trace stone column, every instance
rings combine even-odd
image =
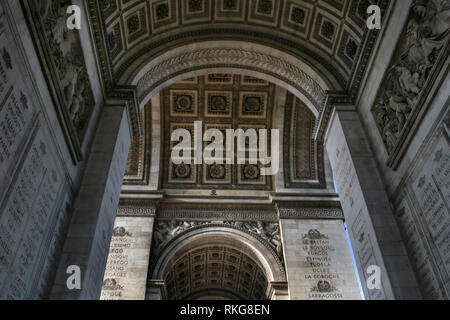
[[[345,232],[341,210],[337,208],[321,208],[281,207],[279,211],[285,261],[289,290],[290,300],[360,300],[361,296],[356,277]],[[336,219],[338,214],[342,219]],[[317,218],[306,218],[315,216]]]
[[[75,200],[73,216],[60,261],[51,297],[53,299],[98,299],[100,295],[114,221],[116,215],[127,158],[131,140],[131,135],[125,106],[104,106],[99,124],[77,199]],[[69,266],[78,266],[81,270],[81,289],[68,290],[67,281],[70,275],[66,273]]]
[[[119,208],[113,232],[104,279],[101,297],[102,300],[145,300],[146,291],[147,275],[148,271],[154,220],[156,211],[156,207],[152,205],[140,206],[121,206]]]
[[[366,299],[415,299],[421,297],[403,242],[394,217],[392,208],[387,195],[375,161],[375,157],[370,148],[360,121],[357,114],[352,107],[342,106],[335,108],[331,117],[325,139],[325,145],[329,155],[334,175],[336,186],[339,193],[353,248]],[[378,266],[381,271],[381,289],[368,289],[367,280],[372,273],[368,274],[369,266]]]

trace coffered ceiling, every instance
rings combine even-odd
[[[335,71],[338,78],[348,81],[355,66],[365,34],[366,9],[370,4],[380,2],[375,0],[181,0],[100,0],[97,8],[91,0],[91,6],[99,10],[101,22],[107,35],[107,46],[115,78],[118,79],[133,59],[152,50],[177,46],[186,41],[217,39],[239,38],[265,42],[274,47],[284,48],[294,52],[309,56],[311,62],[317,61]]]
[[[234,248],[223,246],[207,246],[203,248],[195,249],[189,251],[175,262],[165,278],[167,295],[169,299],[176,300],[188,299],[194,297],[196,293],[207,292],[216,292],[216,294],[225,298],[231,296],[235,299],[254,300],[266,299],[266,291],[268,286],[268,282],[264,272],[260,266],[251,258],[243,252]]]
[[[250,190],[273,191],[274,176],[264,176],[260,174],[261,164],[224,164],[183,164],[177,165],[172,162],[171,155],[175,143],[170,141],[173,131],[177,129],[187,129],[194,138],[194,121],[201,121],[203,133],[210,129],[220,129],[224,136],[227,129],[243,129],[268,130],[269,155],[273,154],[271,150],[270,130],[275,129],[273,117],[278,99],[275,93],[277,89],[276,85],[250,76],[227,74],[210,74],[181,81],[163,90],[159,96],[161,113],[161,159],[160,168],[151,168],[152,135],[151,131],[152,115],[150,102],[141,112],[144,134],[134,137],[129,155],[124,184],[130,187],[147,186],[150,182],[150,171],[160,171],[160,188],[166,190],[171,189],[196,190]],[[286,188],[324,188],[323,151],[313,140],[312,135],[316,120],[311,111],[298,99],[288,92],[284,105],[279,106],[285,110],[283,135],[284,144],[280,148],[284,155],[284,161],[280,164],[285,175]],[[249,150],[245,150],[247,158]],[[204,148],[208,145],[204,141]]]

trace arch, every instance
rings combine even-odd
[[[125,71],[119,82],[123,84],[135,86],[139,104],[143,106],[157,93],[169,85],[186,78],[220,71],[230,73],[251,75],[279,85],[286,88],[304,102],[317,117],[326,98],[326,92],[330,90],[339,90],[343,89],[335,77],[324,77],[313,67],[301,60],[285,52],[264,45],[240,41],[230,41],[206,41],[194,43],[175,48],[149,60],[149,57],[140,57]]]
[[[203,226],[199,226],[182,233],[170,241],[160,253],[152,266],[151,279],[156,280],[163,280],[169,266],[190,249],[202,246],[206,243],[209,245],[225,245],[237,248],[258,262],[265,274],[269,282],[286,282],[286,275],[283,264],[274,251],[265,241],[237,227],[227,226],[220,224],[210,224]]]

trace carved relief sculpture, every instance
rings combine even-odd
[[[381,88],[376,102],[372,111],[383,140],[389,153],[393,152],[408,122],[414,110],[420,107],[419,100],[430,77],[433,68],[436,64],[442,51],[448,40],[450,32],[450,2],[440,0],[415,0],[412,6],[410,17],[408,21],[404,38],[400,42]]]
[[[62,0],[48,1],[40,0],[38,1],[22,1],[23,6],[29,11],[28,21],[34,32],[33,36],[42,49],[40,56],[50,87],[55,87],[54,95],[62,126],[67,128],[67,136],[79,161],[81,157],[81,146],[95,103],[88,75],[78,30],[69,30],[67,23],[67,8],[73,4],[71,0]]]

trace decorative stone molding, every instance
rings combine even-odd
[[[159,63],[150,69],[140,80],[137,85],[138,100],[142,101],[163,82],[168,80],[177,75],[190,71],[204,68],[237,67],[249,70],[254,70],[271,75],[289,84],[304,94],[313,103],[317,110],[320,110],[325,98],[325,93],[321,86],[313,79],[299,68],[277,57],[269,55],[265,53],[237,48],[209,48],[189,52],[170,58]]]
[[[280,220],[281,219],[344,219],[344,215],[339,202],[328,201],[318,202],[278,202],[277,205]]]
[[[317,122],[315,117],[304,103],[292,94],[288,92],[286,98],[284,122],[284,136],[283,141],[285,186],[287,188],[326,188],[324,167],[323,150],[323,144],[316,142],[313,138],[314,129]]]
[[[127,206],[120,206],[117,212],[117,216],[126,217],[155,217],[156,215],[156,207],[147,207]]]
[[[152,200],[143,200],[125,199],[121,199],[117,213],[117,216],[128,217],[156,217],[157,210],[159,205],[158,201]]]
[[[182,219],[187,220],[230,221],[255,221],[276,222],[278,219],[277,214],[274,208],[222,208],[214,208],[202,207],[174,207],[162,208],[158,211],[157,218],[160,220]]]

